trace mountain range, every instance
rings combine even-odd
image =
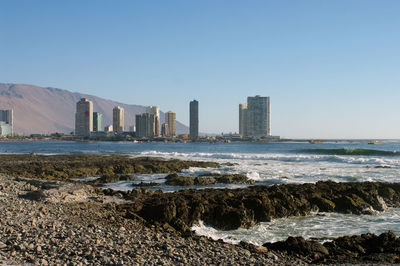
[[[125,130],[128,130],[130,125],[135,125],[135,115],[146,112],[146,106],[126,104],[101,98],[96,96],[84,94],[77,92],[72,92],[62,89],[23,84],[0,83],[0,109],[13,109],[14,115],[14,132],[18,134],[27,135],[37,133],[44,134],[57,132],[62,133],[69,133],[74,131],[75,121],[76,103],[82,98],[87,98],[93,102],[93,110],[103,114],[103,127],[112,124],[112,109],[117,105],[124,108],[125,124]],[[189,128],[177,120],[176,127],[177,134],[187,133]],[[160,111],[160,120],[162,124],[165,120],[164,113]]]

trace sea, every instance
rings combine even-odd
[[[314,183],[323,180],[330,180],[338,182],[374,181],[385,182],[400,182],[400,140],[380,140],[381,144],[377,145],[368,144],[369,140],[332,140],[317,144],[311,144],[305,141],[275,142],[264,143],[250,142],[212,143],[205,142],[183,143],[170,143],[152,142],[144,143],[122,142],[76,142],[54,141],[14,142],[0,142],[0,153],[6,154],[19,153],[32,153],[49,155],[58,154],[122,154],[134,157],[147,156],[188,160],[211,161],[225,164],[220,168],[190,168],[183,171],[180,175],[193,176],[209,173],[229,174],[234,173],[245,174],[258,185]],[[390,208],[375,215],[357,215],[333,213],[317,213],[304,217],[296,217],[282,218],[259,224],[249,229],[241,228],[230,231],[223,231],[215,229],[201,222],[191,228],[197,234],[236,244],[243,240],[256,245],[283,240],[290,236],[302,236],[307,239],[314,239],[324,242],[340,236],[367,233],[377,234],[391,230],[400,236],[400,208]],[[158,182],[160,186],[148,188],[155,190],[161,190],[167,193],[188,188],[200,189],[209,188],[226,188],[233,189],[248,186],[227,184],[207,186],[181,187],[169,186],[164,183],[166,174],[137,174],[134,181],[123,181],[107,184],[103,187],[126,191],[135,188],[135,184],[142,182]],[[83,180],[91,180],[97,177],[89,177]]]

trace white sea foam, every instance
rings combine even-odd
[[[215,240],[221,239],[227,242],[236,244],[241,241],[245,241],[257,245],[261,245],[267,242],[274,242],[284,240],[289,236],[302,236],[307,239],[316,239],[322,241],[326,241],[340,236],[367,233],[372,233],[379,234],[391,230],[398,235],[400,234],[400,208],[394,208],[376,215],[355,215],[332,213],[322,213],[311,215],[312,216],[276,219],[270,222],[261,223],[249,229],[240,228],[236,230],[228,231],[216,230],[216,229],[205,225],[202,221],[191,228],[198,235],[210,237]]]
[[[261,181],[263,180],[258,173],[259,172],[254,171],[250,171],[252,172],[248,172],[247,175],[248,178],[255,181]]]
[[[149,151],[145,151],[138,154],[137,156],[156,156],[168,158],[173,158],[197,160],[206,159],[222,160],[256,160],[254,161],[265,160],[287,162],[330,162],[335,163],[356,164],[377,165],[400,166],[400,159],[396,157],[362,156],[357,156],[347,155],[343,156],[339,155],[312,155],[296,153],[267,153],[263,154],[243,153],[201,153],[197,152],[189,153],[169,152]],[[231,161],[224,161],[229,162]]]
[[[70,180],[76,181],[87,182],[96,180],[100,178],[99,176],[91,176],[89,177],[77,178],[73,178]]]
[[[263,154],[241,153],[208,153],[200,152],[190,153],[147,151],[137,154],[140,156],[157,156],[167,158],[175,158],[187,160],[207,160],[222,163],[235,163],[238,165],[230,166],[224,166],[218,169],[211,169],[191,168],[183,171],[184,174],[195,176],[195,175],[213,172],[230,174],[235,173],[246,174],[249,178],[258,182],[275,183],[297,183],[316,182],[322,180],[331,180],[339,182],[370,181],[399,182],[400,178],[397,171],[400,167],[400,160],[394,157],[359,156],[317,155],[286,153],[267,153]],[[375,169],[374,167],[384,165],[391,168],[387,168]]]

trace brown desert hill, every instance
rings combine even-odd
[[[118,105],[124,108],[125,112],[125,130],[127,131],[131,125],[135,125],[135,115],[145,112],[146,106],[125,104],[101,98],[96,96],[73,92],[61,89],[22,84],[0,83],[0,109],[13,109],[14,113],[14,133],[26,135],[36,133],[52,133],[56,132],[63,133],[68,133],[74,131],[76,104],[81,98],[87,98],[93,102],[93,111],[103,113],[103,127],[112,123],[112,111],[113,107]],[[188,132],[188,127],[177,121],[176,126],[177,134]],[[162,124],[165,118],[164,113],[160,111],[160,118]]]

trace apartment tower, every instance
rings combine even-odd
[[[262,97],[258,95],[254,97],[247,97],[247,133],[245,128],[244,131],[249,136],[255,138],[259,138],[264,137],[271,136],[270,123],[270,97]]]
[[[199,134],[199,120],[198,107],[199,105],[197,100],[194,100],[190,102],[190,131],[189,133],[190,139],[194,140],[198,138]]]
[[[136,115],[136,137],[144,137],[151,138],[155,136],[155,124],[156,120],[154,114],[144,113]]]
[[[93,105],[91,101],[90,102],[87,98],[82,98],[79,102],[78,101],[76,106],[75,123],[75,135],[80,136],[88,136],[91,134],[89,133],[93,131]]]
[[[169,136],[170,135],[168,123],[163,123],[161,127],[161,135],[165,137],[165,136]]]
[[[0,122],[2,122],[1,131],[0,135],[13,135],[13,110],[11,109],[7,110],[0,110]]]
[[[159,136],[160,134],[160,122],[159,107],[157,106],[149,106],[146,108],[146,112],[154,116],[154,132],[153,136]]]
[[[93,112],[93,131],[95,132],[102,131],[102,114],[98,112]]]
[[[122,107],[118,106],[117,106],[113,108],[113,131],[116,133],[122,133],[124,130],[124,110]]]
[[[168,111],[165,115],[165,122],[168,126],[168,136],[175,136],[176,134],[176,113],[171,111]]]
[[[239,135],[243,137],[246,136],[248,136],[247,127],[248,118],[247,120],[248,111],[247,113],[248,109],[247,104],[239,104]]]

